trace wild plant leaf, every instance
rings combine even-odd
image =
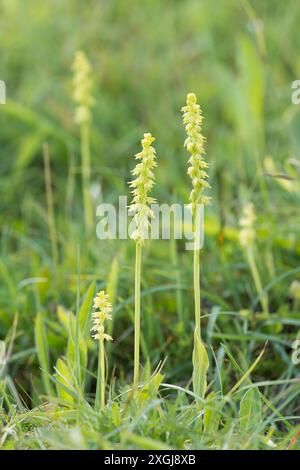
[[[69,320],[69,338],[67,348],[67,356],[68,362],[72,368],[76,367],[80,367],[80,375],[77,369],[78,377],[80,376],[82,381],[84,380],[87,363],[87,342],[79,328],[78,335],[76,339],[76,319],[74,315],[75,314],[71,314]],[[79,353],[79,364],[75,364],[76,360],[76,345],[77,339],[78,339]]]
[[[199,333],[197,328],[195,329],[194,338],[193,363],[193,387],[194,393],[202,398],[204,398],[206,391],[207,385],[207,381],[206,376],[209,365],[209,361],[206,349],[200,338]]]
[[[15,164],[15,167],[19,172],[28,166],[41,149],[42,143],[45,139],[45,134],[41,133],[33,133],[22,139],[18,154],[18,157]]]
[[[173,450],[173,447],[172,447],[164,442],[163,441],[159,441],[149,437],[144,436],[140,436],[129,431],[123,431],[121,434],[121,440],[124,442],[130,442],[128,443],[134,444],[135,448],[139,449],[148,450]]]
[[[254,429],[261,420],[261,400],[260,393],[257,387],[254,387],[247,390],[244,395],[241,401],[240,406],[239,412],[240,424],[240,430],[243,432],[249,432]]]
[[[115,427],[119,427],[121,423],[121,413],[119,404],[116,402],[114,402],[111,409],[111,413],[113,423]]]
[[[50,372],[49,357],[49,351],[46,333],[43,319],[43,315],[39,312],[36,317],[35,326],[35,340],[39,362],[42,372],[42,376],[45,389],[47,394],[51,396],[52,389],[49,377]]]
[[[59,358],[56,364],[56,377],[57,381],[56,384],[57,392],[59,396],[64,402],[68,402],[73,405],[74,399],[71,393],[67,391],[71,387],[72,383],[72,374],[69,366],[63,359]]]
[[[0,366],[5,363],[6,359],[6,345],[4,341],[0,340]]]
[[[92,282],[88,289],[84,300],[80,308],[78,316],[79,326],[83,334],[87,333],[89,323],[91,307],[92,307],[93,300],[95,289],[95,282]]]
[[[160,372],[154,374],[151,378],[142,388],[139,392],[138,397],[138,402],[141,404],[145,404],[146,401],[150,399],[151,400],[155,400],[157,397],[160,385],[164,378],[164,374],[163,376]]]
[[[66,331],[67,332],[68,332],[69,326],[69,319],[71,312],[65,309],[63,306],[59,305],[58,304],[56,312],[59,320],[60,322],[64,327]]]
[[[119,265],[119,254],[117,254],[114,258],[112,262],[107,282],[106,290],[112,304],[113,305],[114,305],[116,298],[116,294],[118,281]]]
[[[211,392],[208,396],[207,398],[207,402],[205,406],[204,419],[204,428],[205,432],[217,432],[219,425],[221,414],[220,412],[222,407],[222,402],[217,400],[217,395],[215,392]]]
[[[113,307],[114,307],[116,299],[117,287],[118,283],[119,265],[119,260],[120,254],[117,254],[114,258],[111,267],[108,278],[107,285],[106,289]],[[107,330],[109,334],[112,334],[113,329],[114,315],[112,317],[112,321],[108,323]]]
[[[234,386],[233,386],[227,394],[227,398],[228,397],[234,393],[242,384],[248,378],[251,373],[255,368],[260,361],[265,351],[266,345],[265,345],[259,355],[253,363]]]

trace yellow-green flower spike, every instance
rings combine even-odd
[[[93,84],[91,74],[92,69],[90,64],[85,55],[82,51],[76,51],[72,68],[74,73],[73,84],[74,93],[73,91],[73,99],[78,105],[75,112],[75,122],[79,124],[90,122],[91,118],[91,109],[94,104],[94,99],[92,95],[92,90]]]
[[[199,104],[197,104],[197,99],[195,93],[189,93],[187,96],[187,104],[182,108],[183,116],[183,123],[184,123],[187,135],[184,145],[191,156],[188,161],[190,165],[187,172],[192,182],[193,189],[190,194],[190,208],[193,212],[198,204],[202,204],[206,205],[210,203],[211,198],[204,195],[203,191],[211,186],[207,183],[208,175],[206,171],[209,165],[204,159],[205,152],[204,147],[205,139],[201,132],[202,128],[203,115]]]
[[[112,319],[111,315],[112,307],[108,295],[104,291],[100,291],[94,299],[94,307],[95,311],[92,313],[93,323],[91,330],[94,334],[93,333],[93,338],[99,340],[106,340],[111,341],[113,338],[109,335],[105,333],[105,321]]]
[[[294,280],[291,284],[289,289],[289,293],[292,298],[297,301],[300,301],[300,282],[296,280]]]
[[[255,220],[255,216],[254,207],[252,203],[248,203],[243,209],[242,217],[241,218],[239,222],[241,228],[239,234],[239,238],[241,246],[246,247],[251,244],[253,243],[255,236],[254,224]]]
[[[157,166],[156,159],[156,149],[151,145],[155,139],[150,133],[145,133],[141,142],[142,146],[142,151],[136,154],[135,158],[140,161],[133,170],[132,173],[136,178],[128,184],[132,190],[133,199],[129,208],[130,212],[134,214],[134,219],[136,226],[136,228],[131,236],[138,244],[142,245],[147,237],[150,221],[154,216],[153,212],[149,206],[156,200],[148,195],[154,185],[154,176],[153,169]]]

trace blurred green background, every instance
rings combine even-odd
[[[292,281],[300,279],[300,204],[300,108],[291,103],[291,83],[300,77],[300,10],[297,0],[215,0],[97,0],[47,0],[0,0],[0,77],[7,85],[7,104],[0,107],[0,169],[1,239],[0,334],[3,338],[9,333],[15,313],[19,313],[18,334],[15,344],[17,357],[12,364],[12,374],[26,386],[38,373],[33,334],[33,321],[38,310],[45,314],[53,362],[64,351],[66,336],[57,323],[56,310],[58,304],[75,311],[78,267],[76,252],[80,244],[81,295],[94,279],[100,287],[109,281],[115,290],[114,344],[111,363],[117,366],[117,374],[123,375],[131,371],[132,351],[133,279],[134,247],[132,242],[85,240],[83,232],[79,129],[75,123],[71,68],[75,51],[82,49],[92,63],[96,104],[93,110],[91,149],[92,153],[92,180],[97,204],[102,201],[115,203],[119,195],[129,195],[127,184],[143,132],[152,132],[155,137],[159,166],[154,194],[160,202],[188,202],[190,183],[186,173],[188,157],[183,146],[185,136],[180,109],[184,105],[187,92],[195,92],[203,110],[213,202],[206,215],[206,235],[202,274],[204,314],[209,314],[214,305],[234,315],[221,318],[214,336],[205,339],[218,344],[231,338],[231,346],[248,361],[268,335],[254,320],[260,307],[244,255],[237,242],[238,219],[244,204],[253,200],[257,214],[257,258],[264,286],[268,286],[271,308],[277,329],[258,377],[279,377],[290,366],[288,342],[296,336],[299,307],[288,292]],[[186,380],[191,371],[191,361],[193,309],[191,254],[165,241],[148,243],[144,254],[143,361],[149,356],[153,364],[168,354],[166,370],[170,380]],[[55,218],[59,242],[59,266],[54,266],[49,235],[42,149],[44,141],[49,144],[54,195]],[[286,328],[280,318],[294,319]],[[181,314],[185,320],[184,326],[176,321]],[[273,178],[283,174],[290,179]],[[297,372],[289,370],[289,378]]]

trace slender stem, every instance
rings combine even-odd
[[[104,339],[99,339],[98,365],[97,378],[96,394],[95,401],[95,411],[103,411],[105,406],[105,356],[104,343]]]
[[[74,363],[75,375],[77,382],[78,389],[81,393],[81,388],[82,384],[81,381],[82,377],[81,370],[80,349],[79,338],[79,322],[80,300],[80,275],[81,277],[80,270],[81,272],[80,263],[80,246],[78,242],[76,255],[77,259],[77,277],[76,300],[76,311],[75,334],[75,359]]]
[[[103,338],[100,342],[100,346],[101,354],[100,352],[101,358],[101,409],[103,412],[105,405],[105,360],[104,341],[104,339]]]
[[[84,207],[84,212],[85,226],[87,234],[90,235],[92,231],[93,227],[93,207],[90,189],[91,184],[90,183],[91,168],[90,165],[90,133],[89,124],[86,123],[81,126],[81,156],[82,160],[81,164],[82,176],[82,184]]]
[[[135,331],[134,344],[134,388],[137,388],[139,379],[139,366],[140,344],[140,295],[141,273],[141,245],[138,243],[136,243],[136,248],[135,271],[135,316],[134,327]]]
[[[195,328],[198,332],[198,333],[201,338],[201,308],[200,285],[200,212],[197,207],[194,216],[194,292],[195,314]]]
[[[252,246],[248,246],[246,250],[247,254],[247,257],[250,268],[255,285],[260,301],[262,308],[263,312],[267,315],[269,315],[269,310],[268,299],[267,295],[263,290],[263,289],[260,277],[255,260]]]
[[[97,379],[96,389],[95,402],[95,410],[97,413],[100,409],[101,395],[101,386],[100,388],[101,380],[101,354],[100,339],[99,341],[98,360]]]
[[[48,223],[51,241],[52,257],[55,269],[57,268],[58,262],[58,244],[56,228],[54,212],[54,205],[53,198],[52,183],[50,161],[49,148],[46,142],[43,147],[44,165],[45,175],[46,195],[47,201]]]
[[[177,310],[178,320],[182,329],[185,330],[185,325],[183,307],[182,294],[180,286],[181,286],[181,278],[179,266],[179,261],[178,256],[177,245],[175,237],[174,228],[173,233],[171,237],[170,243],[171,255],[171,260],[175,274],[176,286],[176,304]]]

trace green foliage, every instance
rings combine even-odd
[[[86,293],[85,299],[84,300],[80,308],[78,315],[78,321],[80,330],[85,337],[88,333],[90,321],[90,315],[94,296],[95,292],[95,283],[93,282],[89,287]]]
[[[71,392],[72,388],[72,383],[73,381],[72,376],[72,372],[69,366],[63,359],[59,358],[56,364],[56,380],[57,378],[56,386],[58,395],[62,402],[63,403],[67,403],[73,406],[74,402],[74,399]]]
[[[199,336],[199,332],[195,328],[194,338],[193,363],[193,386],[194,392],[198,397],[204,398],[206,393],[207,383],[206,374],[207,376],[207,371],[209,366],[209,362],[208,357],[205,346],[201,340]]]
[[[202,0],[130,1],[91,0],[89,8],[81,1],[2,0],[0,20],[0,77],[7,85],[7,105],[0,105],[0,231],[0,336],[6,345],[4,366],[0,364],[0,441],[3,449],[288,449],[299,449],[299,367],[291,362],[291,346],[300,329],[299,302],[291,286],[300,280],[299,164],[300,132],[299,107],[291,104],[291,83],[299,77],[299,6],[296,0],[264,2],[253,0],[235,2]],[[92,192],[95,206],[102,201],[117,204],[118,195],[128,195],[132,157],[138,150],[140,137],[145,131],[155,134],[160,166],[153,195],[159,202],[186,203],[189,191],[180,109],[188,92],[195,92],[205,115],[203,134],[207,137],[206,148],[213,205],[205,212],[205,245],[201,253],[201,341],[196,343],[192,365],[194,317],[192,258],[180,239],[171,248],[166,240],[149,241],[143,251],[143,270],[141,282],[141,364],[152,364],[142,372],[137,405],[132,393],[134,286],[133,247],[130,241],[101,240],[85,234],[80,165],[80,132],[74,121],[71,66],[76,49],[83,50],[92,66],[95,98],[89,137]],[[93,409],[96,384],[97,349],[88,334],[92,298],[97,288],[108,290],[113,302],[113,340],[107,354],[107,405],[101,415]],[[257,214],[255,252],[262,287],[268,298],[269,316],[264,315],[246,257],[238,243],[240,210],[246,202],[253,202]],[[58,264],[52,258],[42,153],[45,140],[49,146],[55,221],[58,244]],[[80,244],[80,274],[75,254]],[[163,360],[163,368],[150,373]],[[84,301],[76,307],[76,296]],[[197,373],[191,383],[193,365]]]
[[[49,354],[49,350],[47,338],[45,329],[44,322],[43,314],[39,312],[36,317],[35,324],[35,340],[39,362],[41,369],[42,376],[46,393],[50,395],[52,392],[49,375],[50,373]]]
[[[246,391],[241,401],[240,406],[239,414],[240,420],[240,426],[241,432],[253,432],[258,425],[261,421],[262,414],[261,405],[261,401],[260,394],[258,388],[254,387]]]

